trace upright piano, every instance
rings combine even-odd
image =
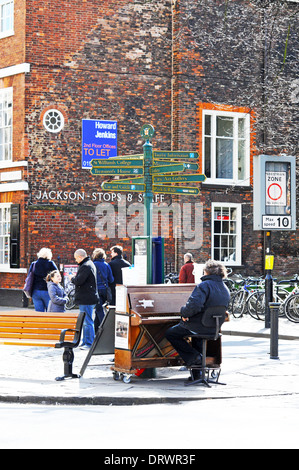
[[[115,329],[115,362],[112,368],[115,374],[124,374],[128,377],[134,374],[138,374],[142,369],[176,366],[184,363],[174,348],[165,337],[165,333],[168,328],[178,323],[181,319],[180,312],[181,307],[185,304],[197,284],[153,284],[155,285],[133,286],[117,285],[116,290]],[[207,355],[209,360],[221,364],[221,349],[211,341],[208,345]]]

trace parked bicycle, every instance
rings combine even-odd
[[[164,283],[166,284],[179,283],[179,274],[175,273],[170,273],[166,275],[164,279]]]
[[[230,305],[232,315],[236,318],[240,318],[241,317],[248,312],[252,316],[252,312],[248,307],[251,303],[252,296],[256,291],[264,288],[264,279],[260,277],[258,278],[250,277],[243,280],[242,283],[243,285],[234,293],[231,298],[231,307]]]
[[[287,318],[291,321],[295,323],[299,323],[299,290],[297,287],[297,292],[293,293],[286,299],[284,307],[285,309],[285,314]]]
[[[67,310],[73,309],[75,306],[75,286],[73,283],[69,282],[65,287],[65,292],[68,297],[68,300],[65,306]]]
[[[293,279],[285,280],[278,282],[273,281],[273,302],[276,302],[280,304],[279,311],[279,317],[287,316],[288,319],[295,322],[299,322],[299,317],[297,321],[296,319],[298,316],[298,306],[296,310],[296,301],[291,302],[293,297],[299,293],[299,289],[298,285],[299,281],[299,277],[296,275]],[[255,315],[257,319],[261,320],[265,320],[266,302],[266,298],[265,291],[261,291],[256,293],[252,298],[251,308],[251,312]]]

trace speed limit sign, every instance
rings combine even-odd
[[[263,155],[253,155],[253,230],[265,230],[269,231],[274,230],[280,231],[285,230],[296,230],[296,157],[284,155],[279,156]]]
[[[286,172],[282,171],[277,172],[271,171],[266,171],[266,206],[286,206],[286,196],[287,192],[286,177]]]

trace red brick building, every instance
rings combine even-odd
[[[207,177],[198,196],[172,196],[161,194],[155,197],[154,232],[165,237],[165,259],[175,269],[180,269],[185,251],[191,251],[199,264],[212,257],[220,259],[237,271],[250,275],[263,274],[264,232],[253,230],[253,155],[298,155],[298,2],[283,0],[216,0],[169,0],[163,1],[127,0],[55,2],[30,0],[0,0],[0,303],[20,304],[22,288],[28,267],[42,246],[51,247],[56,263],[73,263],[74,249],[85,248],[90,254],[97,245],[107,249],[115,243],[121,243],[131,261],[131,237],[142,234],[142,194],[103,192],[100,184],[109,178],[93,175],[82,164],[82,120],[117,121],[117,155],[132,155],[142,153],[141,126],[146,123],[152,124],[157,132],[152,141],[155,150],[198,150],[200,169]],[[273,232],[272,245],[275,256],[275,274],[284,277],[298,272],[298,237],[295,231]]]

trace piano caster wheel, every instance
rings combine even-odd
[[[131,381],[131,375],[126,374],[126,375],[123,376],[123,381],[124,383],[129,384]]]
[[[113,374],[113,379],[116,381],[120,380],[120,376],[119,372],[114,371]]]

